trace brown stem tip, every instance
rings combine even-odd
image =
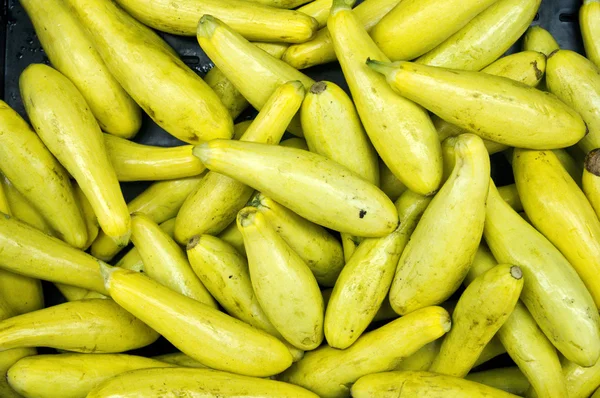
[[[516,279],[518,280],[522,278],[523,276],[523,274],[521,268],[517,266],[512,266],[510,269],[511,276]]]
[[[586,170],[596,176],[600,177],[600,148],[596,148],[589,152],[586,157],[584,163]]]
[[[327,89],[327,82],[323,81],[320,81],[312,85],[311,89],[310,87],[310,92],[313,94],[317,94],[317,95],[323,92]]]
[[[186,250],[190,250],[194,248],[200,241],[200,236],[198,235],[194,235],[188,242],[186,248]]]

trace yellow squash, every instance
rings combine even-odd
[[[151,278],[176,292],[184,295],[216,309],[218,305],[209,292],[195,274],[184,252],[170,236],[165,232],[151,219],[142,213],[134,213],[132,220],[132,232],[131,239],[134,245],[138,250],[143,263],[145,273]]]
[[[102,229],[106,234],[118,240],[128,241],[130,218],[115,172],[110,163],[105,147],[102,133],[84,98],[73,84],[61,73],[43,64],[32,64],[20,75],[19,84],[25,108],[34,128],[44,143],[76,180],[92,206]]]
[[[559,45],[550,33],[540,26],[531,26],[527,31],[523,38],[523,51],[535,51],[548,56],[555,51],[559,49]]]
[[[206,169],[199,160],[192,155],[192,145],[187,145],[171,147],[160,147],[140,144],[104,133],[104,141],[109,158],[119,181],[143,181],[148,180],[153,181],[175,179],[199,175]]]
[[[227,175],[258,190],[308,220],[331,229],[359,236],[370,237],[381,237],[393,231],[398,223],[397,212],[393,204],[381,190],[339,164],[319,155],[293,148],[247,142],[227,140],[214,140],[194,148],[194,152],[210,170]]]
[[[530,383],[518,367],[504,367],[471,373],[464,378],[467,380],[472,381],[514,394],[523,397],[530,387]]]
[[[428,195],[436,191],[440,183],[442,171],[440,144],[434,127],[426,111],[412,102],[396,95],[382,77],[365,65],[366,58],[387,59],[374,43],[344,0],[335,0],[327,26],[332,35],[335,50],[365,129],[378,153],[389,168],[408,188],[419,194]]]
[[[448,314],[442,307],[429,307],[414,312],[391,322],[362,336],[351,346],[343,351],[328,346],[324,346],[316,350],[306,353],[303,359],[293,365],[280,376],[281,380],[302,386],[314,392],[323,398],[350,397],[350,386],[363,375],[391,370],[404,358],[412,354],[426,344],[441,337],[450,330],[450,319]]]
[[[63,1],[47,1],[23,0],[21,2],[34,26],[37,36],[49,60],[55,68],[69,78],[82,94],[103,131],[125,138],[131,138],[136,134],[141,126],[141,109],[126,92],[113,76],[88,37],[84,27]]]
[[[600,68],[600,26],[597,21],[600,19],[600,2],[597,0],[584,0],[583,5],[580,9],[579,18],[580,27],[587,58]]]
[[[533,226],[558,248],[577,272],[596,304],[600,308],[600,281],[598,277],[600,270],[600,222],[585,195],[563,167],[555,154],[550,151],[538,151],[515,149],[512,164],[516,183],[524,209]]]
[[[280,142],[280,145],[283,146],[295,148],[304,150],[308,151],[309,149],[307,144],[305,140],[301,138],[295,137],[293,138],[289,138]]]
[[[270,6],[279,8],[292,9],[302,5],[309,2],[311,0],[246,0],[251,2]]]
[[[263,194],[259,193],[249,203],[256,208],[275,229],[280,236],[285,240],[292,250],[296,252],[309,267],[321,286],[333,286],[345,263],[341,245],[338,240],[322,227],[303,218]]]
[[[201,175],[193,177],[156,182],[127,204],[130,213],[142,213],[148,216],[156,223],[161,223],[176,216],[179,210],[186,199],[200,183],[204,175]],[[127,242],[121,243],[116,241],[100,231],[98,237],[94,242],[91,248],[91,253],[96,257],[105,261],[109,261],[126,246]]]
[[[345,266],[336,282],[327,307],[325,317],[325,335],[330,346],[335,348],[344,349],[351,345],[356,341],[371,322],[380,308],[389,291],[399,259],[424,211],[432,200],[407,190],[398,201],[401,208],[399,212],[400,224],[396,230],[385,237],[377,239],[366,239],[361,243]]]
[[[489,181],[490,169],[489,157],[481,138],[471,134],[463,134],[457,138],[454,148],[456,164],[450,176],[428,206],[401,256],[390,291],[390,302],[396,312],[403,315],[420,308],[442,303],[457,289],[464,278],[474,257],[481,238],[485,216],[485,207]]]
[[[335,61],[336,57],[329,28],[326,26],[319,30],[313,39],[303,43],[290,46],[282,58],[288,64],[298,69],[303,69],[317,65]],[[391,10],[401,1],[399,0],[366,0],[352,10],[353,13],[363,27],[368,32]]]
[[[103,267],[107,289],[114,300],[125,309],[157,331],[182,352],[212,368],[260,377],[274,375],[289,367],[292,362],[292,357],[286,346],[274,337],[268,334],[219,311],[173,291],[139,273],[115,268]]]
[[[518,301],[512,313],[498,331],[496,337],[529,381],[534,392],[538,392],[541,397],[557,398],[566,397],[567,393],[565,381],[561,374],[561,365],[555,349],[540,329],[527,309],[522,303]],[[497,262],[487,248],[480,246],[464,283],[469,284],[477,277],[495,267]]]
[[[86,28],[94,45],[114,77],[152,119],[161,127],[174,136],[188,143],[196,143],[216,138],[231,138],[233,131],[233,124],[228,112],[217,96],[203,80],[180,60],[178,55],[153,31],[136,20],[125,12],[114,3],[101,0],[64,0]]]
[[[9,384],[6,377],[8,371],[16,362],[25,357],[36,355],[36,348],[17,348],[1,352],[0,353],[0,395],[4,398],[22,398],[22,395],[16,392]]]
[[[501,264],[487,271],[473,280],[462,294],[452,315],[452,321],[453,327],[443,341],[438,355],[429,369],[432,372],[463,378],[467,375],[480,355],[483,348],[492,338],[508,318],[517,304],[523,285],[523,273],[518,266],[507,264]]]
[[[417,63],[454,69],[477,71],[492,63],[508,50],[520,37],[530,25],[540,6],[541,0],[499,0],[494,4],[473,19],[465,26],[434,49],[417,59]]]
[[[292,345],[302,350],[312,350],[318,347],[323,339],[323,324],[324,310],[323,299],[317,282],[310,269],[300,256],[293,250],[268,222],[265,216],[254,207],[246,207],[239,212],[237,218],[238,228],[243,236],[247,255],[250,277],[257,300],[270,321],[279,333]]]
[[[138,20],[155,29],[178,35],[195,36],[198,22],[203,15],[208,14],[217,17],[248,40],[299,43],[309,40],[314,36],[318,27],[318,21],[301,12],[277,8],[256,4],[241,0],[139,0],[116,0],[120,5],[130,14]]]
[[[1,183],[0,185],[0,212],[4,213],[5,214],[12,215],[7,198],[5,191],[5,187],[4,189]]]
[[[430,0],[403,0],[385,16],[381,20],[372,30],[371,35],[378,47],[385,53],[387,57],[395,61],[402,60],[410,60],[418,57],[433,49],[450,37],[497,0],[442,1]]]
[[[521,298],[544,333],[556,348],[567,358],[583,366],[592,366],[600,356],[600,320],[592,297],[575,271],[562,254],[544,237],[503,201],[492,182],[488,193],[484,237],[494,256],[499,262],[519,264],[524,274],[525,281]]]
[[[44,307],[44,299],[41,282],[37,279],[27,277],[0,269],[0,296],[4,299],[15,314],[22,314],[37,310]]]
[[[504,186],[497,188],[500,195],[504,201],[512,207],[515,211],[519,212],[523,211],[523,206],[521,202],[517,188],[515,184],[511,184]]]
[[[5,103],[0,101],[0,170],[43,216],[61,239],[75,247],[84,247],[87,239],[86,227],[72,190],[68,174],[26,122],[12,109]]]
[[[84,353],[108,353],[121,352],[142,347],[152,343],[158,338],[158,334],[111,300],[105,299],[92,299],[65,303],[10,318],[0,322],[0,352],[11,348],[34,347],[46,347]]]
[[[479,383],[450,376],[426,372],[419,372],[408,371],[404,372],[387,372],[365,376],[359,379],[352,387],[352,396],[356,398],[391,398],[404,397],[434,398],[443,397],[494,398],[517,398],[517,396]]]
[[[123,373],[145,368],[164,368],[176,366],[153,359],[133,355],[117,354],[74,354],[67,353],[54,355],[39,355],[23,358],[10,368],[8,375],[8,382],[14,390],[26,397],[51,398],[59,396],[63,398],[85,398],[94,387],[108,379]]]
[[[174,368],[170,369],[145,369],[126,373],[108,380],[98,386],[88,394],[86,398],[107,398],[111,397],[132,398],[136,397],[153,398],[161,398],[168,394],[176,394],[189,397],[252,397],[275,398],[318,398],[318,396],[300,387],[273,380],[268,380],[244,376],[208,369],[195,369]]]
[[[243,237],[239,231],[237,227],[237,222],[233,221],[230,225],[223,230],[218,236],[218,238],[234,247],[241,255],[245,257],[246,255],[243,239]]]
[[[311,16],[317,20],[319,29],[326,26],[329,13],[332,4],[332,0],[314,0],[297,9],[299,11],[303,13]]]
[[[582,179],[582,187],[588,200],[594,209],[599,219],[600,219],[600,149],[596,149],[589,152],[585,159],[583,176]]]
[[[379,158],[379,171],[380,181],[379,185],[381,189],[390,199],[394,201],[398,199],[402,193],[407,190],[406,186],[395,176],[383,161]]]
[[[89,201],[82,190],[76,182],[73,185],[75,197],[78,202],[80,208],[86,225],[88,238],[86,243],[82,250],[87,250],[95,240],[100,232],[100,228],[97,217]]]
[[[427,371],[438,354],[443,339],[439,339],[427,344],[413,354],[402,360],[393,370]]]
[[[153,357],[153,359],[175,365],[178,367],[205,368],[208,368],[203,364],[180,352],[174,352],[176,353],[165,354]]]
[[[12,217],[29,225],[49,235],[55,235],[51,227],[41,214],[17,189],[5,176],[0,176],[0,184],[5,192],[11,211],[10,213]]]
[[[177,241],[185,245],[193,236],[207,233],[215,234],[220,232],[235,219],[236,214],[246,203],[250,198],[254,189],[228,176],[215,172],[210,171],[184,202],[177,215],[175,234]],[[304,98],[305,91],[301,81],[286,82],[277,88],[249,127],[240,138],[240,141],[246,141],[277,145],[284,134],[287,126],[300,107]]]
[[[560,50],[548,57],[546,76],[546,83],[549,91],[553,93],[579,113],[585,122],[589,131],[587,135],[581,139],[578,144],[582,150],[586,153],[593,149],[600,147],[600,69],[589,60],[573,51],[567,50]]]
[[[115,266],[130,270],[139,272],[144,270],[144,264],[138,248],[134,247],[130,251],[125,254],[116,264]],[[173,218],[164,222],[159,225],[162,230],[170,237],[173,238],[174,234],[174,229],[175,219]]]
[[[403,61],[392,64],[376,61],[367,61],[368,65],[386,76],[388,81],[397,93],[415,101],[445,120],[491,141],[512,146],[536,149],[548,149],[561,148],[575,144],[586,134],[587,129],[580,115],[555,96],[510,79],[479,72],[452,70]]]
[[[568,396],[570,398],[588,398],[594,391],[600,387],[600,362],[590,367],[582,367],[574,363],[563,358],[561,362],[563,375],[566,384]]]

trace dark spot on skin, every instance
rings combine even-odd
[[[542,78],[543,74],[543,72],[538,68],[537,61],[530,62],[533,67],[536,77],[537,80],[539,80]]]
[[[549,59],[560,50],[558,49],[557,49],[553,51],[547,56],[547,59]]]
[[[479,93],[474,93],[473,96],[473,98],[478,98],[482,95]]]
[[[364,217],[367,213],[367,211],[365,210],[360,210],[359,214],[359,218],[362,218],[360,219],[364,218]]]
[[[323,92],[327,89],[327,83],[324,81],[320,81],[312,85],[311,89],[310,87],[310,92],[314,94],[319,94]]]
[[[232,279],[233,277],[233,275],[229,275],[229,277],[227,278]]]
[[[589,152],[586,157],[584,162],[586,170],[596,176],[600,177],[600,147]]]

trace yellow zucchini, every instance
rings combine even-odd
[[[178,367],[205,368],[207,368],[207,366],[203,364],[180,352],[174,352],[176,353],[165,354],[153,357],[153,359],[175,365]]]
[[[582,181],[583,190],[588,200],[594,209],[599,219],[600,219],[600,148],[589,152],[585,159],[585,166]]]
[[[117,354],[74,354],[67,353],[55,355],[39,355],[23,358],[10,368],[8,375],[8,382],[14,390],[26,397],[51,398],[58,396],[65,398],[84,398],[97,385],[110,378],[123,373],[139,369],[175,367],[175,365],[165,363],[157,360],[133,355]]]
[[[10,318],[0,322],[0,352],[12,348],[35,347],[48,347],[82,353],[116,353],[143,347],[154,342],[158,338],[158,334],[111,300],[105,299],[91,299],[65,303]]]
[[[600,387],[600,362],[590,367],[582,367],[564,358],[561,361],[563,376],[566,384],[568,396],[570,398],[588,398],[596,389]]]
[[[144,369],[126,373],[110,379],[99,385],[88,394],[88,398],[130,397],[141,396],[148,398],[159,398],[164,397],[165,391],[191,397],[253,397],[276,398],[318,398],[318,396],[300,387],[273,380],[268,380],[250,377],[208,369],[197,369],[174,368],[170,369]]]
[[[365,65],[366,58],[387,59],[374,43],[344,0],[336,0],[333,4],[331,15],[328,22],[335,50],[365,129],[378,153],[389,168],[408,188],[419,194],[428,195],[436,191],[440,183],[442,171],[440,144],[434,127],[426,111],[414,103],[395,94],[382,77]]]
[[[4,299],[15,314],[22,314],[37,310],[44,307],[44,299],[41,282],[37,279],[27,277],[0,269],[0,296]]]
[[[15,363],[21,359],[29,356],[36,355],[36,348],[17,348],[1,352],[0,353],[0,395],[4,398],[22,398],[22,395],[16,392],[9,384],[6,377],[8,371]]]
[[[114,171],[106,152],[102,133],[84,98],[70,80],[59,72],[43,64],[32,64],[24,70],[19,79],[19,85],[25,108],[34,128],[44,143],[76,180],[92,206],[102,229],[106,234],[118,240],[127,241],[130,231],[130,216]]]
[[[86,227],[72,190],[69,176],[62,166],[54,157],[39,138],[19,115],[5,103],[0,101],[0,170],[14,185],[17,190],[40,212],[61,239],[73,246],[81,248],[85,246],[87,239]]]
[[[379,164],[380,188],[390,199],[394,201],[398,199],[402,193],[407,190],[406,186],[395,176],[383,161],[379,158]]]
[[[279,8],[292,9],[307,3],[312,0],[245,0],[251,2],[270,6]]]
[[[304,261],[285,241],[268,222],[265,216],[254,207],[247,207],[239,211],[237,218],[238,228],[243,236],[248,260],[249,273],[255,295],[263,310],[272,324],[290,344],[302,350],[312,350],[318,347],[323,339],[323,325],[324,309],[322,296],[315,277]],[[296,314],[303,314],[299,318]]]
[[[237,213],[246,203],[250,198],[254,190],[242,182],[225,175],[210,171],[185,201],[178,212],[175,229],[175,235],[178,242],[185,245],[194,235],[219,233],[234,220]],[[290,121],[300,107],[305,95],[305,89],[300,81],[291,81],[283,84],[276,89],[252,123],[240,138],[240,141],[250,141],[277,145],[281,139]]]
[[[119,267],[126,269],[135,271],[140,272],[144,270],[144,264],[138,248],[132,247],[130,251],[125,254],[114,266]],[[160,224],[159,225],[162,230],[170,237],[173,238],[174,234],[175,217]]]
[[[450,318],[447,312],[441,307],[428,307],[414,312],[393,321],[360,337],[352,346],[344,350],[340,350],[327,346],[323,346],[316,350],[306,353],[303,359],[293,365],[280,376],[281,380],[302,386],[314,392],[323,398],[350,397],[350,386],[363,375],[391,370],[404,358],[412,354],[426,344],[437,339],[450,330]]]
[[[54,232],[48,223],[40,213],[17,189],[5,176],[0,176],[0,184],[5,192],[11,209],[11,213],[12,217],[29,225],[49,235],[54,235]]]
[[[593,149],[600,147],[600,69],[584,57],[571,50],[560,50],[548,57],[546,76],[546,83],[549,91],[555,95],[579,113],[585,122],[589,131],[587,135],[581,139],[578,144],[585,154]]]
[[[131,239],[134,245],[138,250],[144,266],[144,272],[151,278],[176,292],[184,295],[216,309],[218,305],[209,292],[192,270],[185,253],[169,235],[160,228],[158,224],[142,213],[134,213],[132,219],[132,232]]]
[[[327,25],[327,21],[332,3],[332,0],[314,0],[310,2],[297,9],[298,11],[311,16],[317,20],[319,30]]]
[[[503,54],[517,41],[530,25],[538,10],[541,0],[499,0],[494,4],[473,19],[464,27],[431,51],[417,59],[416,63],[454,69],[477,71],[482,69],[496,60]]]
[[[600,272],[600,222],[585,195],[569,175],[553,152],[515,149],[512,164],[516,183],[523,206],[533,226],[558,248],[577,272],[594,300],[596,307],[600,307],[600,282],[597,277]]]
[[[523,206],[521,202],[517,188],[515,184],[511,184],[497,188],[500,195],[505,202],[511,206],[515,211],[519,212],[523,211]]]
[[[248,40],[299,43],[309,40],[314,36],[318,27],[318,21],[301,12],[255,4],[241,0],[204,0],[200,1],[188,0],[116,0],[120,5],[130,14],[138,20],[155,29],[178,35],[195,36],[199,19],[205,14],[212,15],[220,19]]]
[[[308,146],[306,142],[303,138],[293,137],[294,138],[289,138],[280,142],[280,146],[290,147],[304,150],[308,151],[309,150]]]
[[[90,40],[84,27],[63,1],[46,1],[24,0],[20,3],[25,9],[34,27],[38,38],[49,60],[55,68],[69,78],[82,94],[103,131],[125,138],[132,138],[138,131],[142,124],[140,108],[126,92],[113,76]]]
[[[503,201],[493,183],[490,181],[490,191],[488,195],[484,233],[484,237],[494,256],[499,262],[519,264],[524,274],[525,281],[521,298],[544,333],[555,347],[567,358],[583,366],[592,366],[600,356],[600,321],[594,300],[573,268],[561,253],[544,237]]]
[[[597,20],[600,18],[600,2],[597,0],[584,0],[579,13],[579,20],[582,36],[587,58],[600,68],[600,27]]]
[[[245,257],[246,255],[243,239],[243,237],[239,231],[237,227],[237,222],[233,221],[230,225],[223,230],[217,237],[223,241],[229,244],[235,248],[241,255]]]
[[[345,266],[336,282],[327,307],[325,317],[325,335],[330,346],[335,348],[344,349],[350,346],[357,340],[373,319],[386,297],[393,279],[395,270],[401,255],[423,213],[432,199],[414,193],[410,191],[406,191],[397,202],[402,203],[402,209],[399,213],[400,225],[395,231],[383,238],[363,240]]]
[[[231,138],[233,131],[233,124],[228,112],[217,96],[203,80],[183,63],[175,52],[156,33],[136,20],[125,12],[114,3],[101,0],[64,0],[86,28],[94,45],[112,74],[123,87],[154,121],[169,133],[183,141],[193,144],[216,138]]]
[[[99,234],[100,228],[97,217],[89,201],[82,190],[76,182],[73,187],[75,196],[78,202],[86,225],[88,238],[86,243],[82,250],[87,250],[95,240]]]
[[[194,148],[194,152],[210,170],[227,175],[258,190],[308,220],[331,229],[359,236],[370,237],[381,237],[393,231],[398,223],[397,212],[393,204],[381,190],[342,166],[322,156],[298,149],[271,145],[229,140],[214,140]]]
[[[497,368],[468,374],[465,378],[467,380],[479,383],[523,397],[530,387],[530,383],[518,367],[506,367],[504,368]]]
[[[182,352],[212,368],[260,377],[274,375],[289,367],[292,362],[292,356],[284,344],[269,334],[231,317],[219,311],[173,291],[137,272],[103,266],[103,270],[107,289],[113,299],[128,311],[158,332]]]
[[[481,138],[471,134],[464,134],[456,138],[456,143],[454,147],[456,164],[450,176],[428,206],[401,256],[390,290],[390,302],[396,312],[403,315],[420,308],[442,303],[457,289],[464,278],[474,257],[481,238],[485,216],[485,207],[489,181],[490,169],[489,157]]]
[[[498,0],[441,1],[431,0],[403,0],[385,16],[381,20],[372,30],[371,35],[378,47],[392,60],[410,60],[418,57],[435,48],[463,27],[476,16]]]
[[[352,396],[356,398],[394,398],[404,396],[418,398],[455,397],[484,398],[517,398],[517,396],[483,384],[450,376],[426,372],[410,371],[402,372],[386,372],[364,376],[352,386]]]
[[[523,51],[535,51],[548,56],[555,51],[559,49],[559,45],[550,33],[540,26],[531,26],[527,31],[523,38]]]

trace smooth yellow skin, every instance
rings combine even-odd
[[[169,364],[153,359],[133,355],[117,354],[71,354],[67,353],[55,355],[39,355],[22,359],[10,368],[8,375],[8,381],[12,388],[25,397],[52,398],[58,395],[63,398],[85,398],[94,387],[110,378],[126,372],[141,369],[174,367],[175,365]]]
[[[292,138],[289,138],[280,142],[280,146],[290,147],[304,150],[308,151],[309,150],[308,145],[304,139],[296,137]]]
[[[358,380],[352,387],[352,396],[356,398],[407,398],[411,397],[428,398],[442,397],[447,398],[460,398],[464,397],[475,398],[514,398],[518,396],[482,384],[450,376],[426,372],[402,371],[404,372],[389,372],[367,375]]]
[[[557,42],[549,32],[540,26],[531,26],[527,31],[523,38],[523,51],[536,51],[548,56],[553,52],[560,48]]]
[[[184,354],[180,352],[176,352],[169,354],[165,354],[153,357],[155,360],[175,365],[178,367],[205,368],[208,368],[203,364]]]
[[[327,307],[325,318],[325,335],[330,346],[335,348],[344,349],[353,344],[361,335],[373,319],[387,295],[400,257],[421,216],[432,199],[407,191],[398,200],[407,202],[407,209],[399,215],[400,225],[395,231],[383,238],[363,240],[343,269],[336,283]]]
[[[357,112],[352,101],[346,93],[334,83],[321,81],[314,84],[307,93],[301,108],[301,119],[304,136],[310,151],[324,156],[337,162],[358,174],[375,185],[379,185],[379,172],[378,157],[362,125]]]
[[[538,151],[515,149],[513,159],[513,170],[517,187],[525,210],[533,226],[558,248],[577,272],[596,303],[596,307],[600,307],[600,282],[597,277],[600,270],[600,222],[585,195],[563,167],[552,151]]]
[[[540,82],[544,75],[546,68],[546,58],[543,54],[533,51],[522,51],[501,58],[480,71],[482,72],[497,76],[508,78],[535,88]],[[448,122],[432,114],[432,119],[441,140],[443,140],[449,136],[454,136],[469,132],[462,128]],[[508,148],[508,146],[491,141],[483,140],[490,154],[500,152]]]
[[[403,315],[420,308],[442,303],[456,290],[464,278],[473,259],[480,241],[485,217],[485,206],[488,188],[490,171],[489,157],[481,138],[471,134],[463,134],[457,138],[454,148],[456,163],[451,175],[434,198],[423,215],[401,257],[390,290],[390,303],[396,312]]]
[[[237,118],[249,105],[248,101],[238,90],[219,68],[215,66],[204,76],[204,80],[213,90],[220,99],[223,104],[228,110],[233,119]],[[288,44],[280,43],[253,43],[253,44],[279,60],[288,47]],[[234,126],[234,139],[239,139],[237,126],[242,123],[239,123]]]
[[[379,163],[380,187],[383,192],[393,201],[397,200],[403,192],[407,190],[406,186],[395,176],[383,161],[379,158]]]
[[[279,333],[292,345],[302,350],[312,350],[318,347],[323,339],[323,326],[324,310],[323,299],[317,281],[305,262],[285,241],[268,221],[256,208],[246,207],[240,211],[237,217],[238,228],[243,236],[247,254],[250,277],[257,300],[270,321]]]
[[[510,316],[496,334],[501,346],[504,347],[531,384],[532,388],[528,396],[535,396],[536,390],[541,397],[559,398],[568,396],[565,380],[562,376],[561,365],[556,350],[540,329],[525,306],[519,301]],[[480,246],[464,283],[469,284],[478,276],[497,266],[497,262],[487,248]]]
[[[176,216],[179,210],[186,199],[195,189],[198,186],[205,175],[186,178],[156,182],[127,204],[130,213],[142,213],[148,216],[156,223],[161,223]],[[125,247],[127,243],[121,244],[100,231],[99,235],[92,245],[91,250],[92,255],[104,261],[109,261]]]
[[[393,231],[398,223],[397,212],[393,204],[381,190],[337,163],[313,153],[293,148],[246,142],[227,140],[215,140],[194,148],[194,153],[212,171],[226,175],[250,186],[310,221],[328,228],[358,236],[369,237],[381,237]]]
[[[115,266],[130,270],[139,272],[144,270],[144,264],[141,256],[139,252],[138,248],[134,247],[120,259]],[[160,224],[159,225],[162,230],[171,238],[174,238],[174,233],[175,217]]]
[[[37,310],[44,307],[44,298],[41,283],[38,279],[31,278],[0,269],[0,296],[4,299],[15,314],[22,314]]]
[[[44,143],[76,180],[90,202],[97,216],[102,230],[108,235],[117,239],[127,240],[130,227],[129,213],[114,171],[106,152],[102,133],[84,98],[70,80],[59,72],[43,64],[32,64],[20,75],[19,84],[25,108],[34,128]]]
[[[345,263],[342,248],[338,240],[322,227],[303,218],[263,194],[259,193],[251,200],[251,205],[255,207],[275,229],[280,236],[285,240],[292,250],[296,252],[309,267],[319,284],[323,286],[333,286]]]
[[[364,64],[367,58],[388,60],[377,47],[347,4],[341,0],[335,3],[328,24],[336,52],[359,114],[368,135],[378,153],[389,168],[408,188],[419,194],[428,195],[437,190],[440,183],[442,170],[440,144],[434,127],[426,111],[412,102],[399,96],[389,87],[384,78]]]
[[[584,159],[580,160],[573,157],[564,149],[556,149],[552,151],[567,172],[580,188],[582,185],[582,178],[584,166]]]
[[[108,353],[121,352],[142,347],[152,343],[158,338],[158,334],[111,300],[103,299],[92,299],[65,303],[10,318],[0,322],[0,352],[11,348],[34,347],[46,347],[84,353]]]
[[[5,215],[0,215],[0,267],[8,271],[34,278],[67,284],[93,290],[102,293],[106,293],[99,269],[101,261],[55,238],[51,237],[36,229]]]
[[[298,11],[311,16],[317,20],[319,30],[327,25],[327,20],[329,16],[329,12],[332,4],[332,0],[314,0],[297,9]]]
[[[10,213],[12,217],[29,225],[49,235],[56,235],[48,223],[40,213],[17,189],[5,176],[0,176],[0,184],[5,192],[11,211]]]
[[[597,0],[584,0],[583,5],[580,9],[579,18],[580,27],[587,58],[600,68],[600,27],[597,22],[600,17],[600,2]]]
[[[270,6],[280,8],[292,9],[302,5],[309,2],[311,0],[246,0],[251,2]]]
[[[211,368],[235,372],[241,374],[263,377],[274,375],[289,367],[292,362],[292,357],[286,346],[274,337],[266,333],[219,311],[173,291],[137,272],[113,268],[103,267],[106,284],[112,298],[124,308],[158,332],[182,352]]]
[[[335,61],[336,56],[329,28],[326,26],[319,30],[313,39],[304,43],[290,46],[282,58],[288,64],[298,69],[303,69],[317,65]],[[353,13],[363,27],[368,32],[391,10],[401,1],[399,0],[366,0],[352,10]]]
[[[393,64],[374,62],[368,64],[387,76],[387,80],[397,93],[415,101],[445,120],[486,139],[505,145],[535,149],[548,149],[561,148],[575,144],[585,135],[587,130],[584,122],[578,113],[554,96],[510,79],[479,72],[451,70],[402,61]]]
[[[416,371],[427,371],[438,354],[443,339],[439,339],[427,344],[413,354],[402,360],[393,370]]]
[[[216,309],[218,308],[217,303],[195,274],[184,252],[172,238],[156,223],[142,213],[134,213],[132,220],[132,232],[131,239],[134,245],[138,250],[144,266],[144,272],[151,278],[176,292],[184,295]]]
[[[68,77],[82,94],[103,131],[125,138],[133,138],[141,126],[141,109],[126,92],[113,76],[88,37],[84,27],[63,1],[46,1],[24,0],[20,3],[25,9],[34,27],[38,38],[53,67]]]
[[[544,333],[556,348],[567,358],[583,366],[592,366],[600,356],[600,320],[592,297],[575,271],[563,255],[540,233],[536,230],[506,203],[500,197],[494,185],[490,182],[490,191],[488,195],[484,233],[484,237],[494,256],[499,262],[519,264],[524,274],[525,282],[521,298]],[[565,306],[565,301],[571,305]]]
[[[22,358],[29,356],[36,355],[36,348],[17,348],[1,352],[0,353],[0,395],[4,398],[22,398],[22,395],[16,392],[9,384],[6,378],[6,374],[10,367]]]
[[[174,179],[200,175],[206,169],[199,160],[192,155],[192,145],[187,145],[172,147],[158,147],[140,144],[107,134],[104,134],[106,149],[119,181],[152,181]]]
[[[383,18],[371,31],[371,35],[379,48],[391,59],[395,61],[402,60],[411,60],[424,54],[436,47],[462,28],[476,16],[498,0],[475,0],[463,1],[459,0],[442,2],[434,0],[403,0]]]
[[[98,236],[100,229],[97,217],[89,201],[82,190],[76,182],[73,185],[74,192],[76,200],[77,200],[85,222],[87,233],[88,238],[86,243],[82,250],[87,250]]]
[[[217,96],[203,80],[180,60],[178,56],[158,35],[126,13],[113,2],[108,3],[102,0],[65,0],[86,28],[93,43],[114,77],[152,119],[161,127],[174,136],[186,142],[194,144],[216,138],[231,138],[233,131],[233,124],[228,112]]]
[[[549,56],[546,74],[546,83],[548,90],[578,112],[586,123],[589,133],[579,141],[578,146],[586,153],[600,146],[600,69],[584,57],[570,50],[560,50]]]
[[[540,5],[541,0],[500,0],[474,18],[465,26],[434,49],[417,59],[418,63],[428,65],[462,70],[477,71],[482,69],[496,60],[509,49],[526,30],[530,25]]]
[[[234,125],[234,134],[232,138],[232,139],[237,140],[239,140],[247,130],[250,126],[252,124],[253,120],[248,120],[241,122]]]
[[[509,185],[500,187],[497,188],[500,195],[505,202],[511,206],[515,211],[519,212],[523,211],[523,208],[517,187],[514,183]]]
[[[447,312],[441,307],[429,307],[414,312],[391,322],[382,327],[363,335],[352,346],[342,351],[328,346],[324,346],[314,351],[306,353],[303,359],[293,365],[280,376],[281,380],[302,386],[316,393],[323,398],[350,397],[350,386],[361,377],[368,374],[390,370],[394,368],[402,359],[414,353],[423,346],[440,337],[450,330],[450,318]]]
[[[0,170],[15,186],[38,210],[62,239],[75,247],[83,247],[87,241],[86,227],[73,194],[68,174],[24,120],[4,102],[0,102]]]
[[[313,37],[318,28],[318,21],[301,12],[277,8],[256,4],[241,0],[204,0],[200,2],[192,0],[161,0],[157,1],[147,0],[118,0],[117,2],[130,14],[141,22],[158,30],[178,35],[195,36],[199,19],[206,14],[212,15],[220,19],[248,40],[299,43],[309,40]]]
[[[209,15],[204,15],[198,24],[197,39],[201,47],[219,69],[233,84],[255,109],[261,110],[278,87],[283,84],[290,81],[300,81],[307,90],[314,83],[312,79],[280,60],[255,46],[219,20]]]
[[[487,370],[469,374],[464,379],[482,384],[520,396],[524,396],[530,386],[529,382],[518,367],[508,367],[504,368],[500,368]]]
[[[590,367],[582,367],[574,363],[563,358],[561,361],[563,374],[566,385],[569,398],[588,398],[600,385],[600,362]]]
[[[5,214],[12,215],[11,209],[10,209],[7,197],[5,192],[5,188],[0,183],[0,212],[4,213]],[[0,180],[1,183],[3,181],[1,180]]]
[[[243,237],[239,231],[237,227],[237,223],[238,222],[234,221],[219,234],[218,238],[234,247],[242,256],[246,257],[245,245],[244,247]]]
[[[463,378],[467,375],[474,365],[482,350],[509,317],[518,301],[523,285],[522,272],[519,267],[509,264],[503,264],[495,267],[476,278],[466,289],[461,296],[452,315],[452,321],[453,327],[443,341],[439,353],[429,370],[433,372]]]
[[[588,200],[594,209],[599,219],[600,219],[600,148],[592,151],[586,156],[584,164],[584,170],[582,180],[582,187]]]
[[[293,398],[318,398],[318,396],[300,387],[277,381],[249,377],[208,369],[197,369],[174,368],[170,369],[145,369],[126,373],[106,381],[90,392],[87,398],[132,398],[136,397],[159,398],[174,394],[189,397],[238,397]]]
[[[194,235],[219,233],[234,220],[237,213],[249,201],[254,189],[242,183],[225,175],[209,171],[197,188],[185,201],[177,215],[175,235],[178,242],[185,245]],[[305,95],[305,89],[300,81],[292,81],[281,85],[275,91],[239,140],[277,145],[281,139],[294,115],[298,112]]]
[[[398,318],[400,316],[395,313],[389,304],[390,301],[384,300],[381,306],[373,318],[373,322],[382,321],[387,321]],[[333,288],[329,288],[321,291],[323,298],[325,308],[327,307]]]

